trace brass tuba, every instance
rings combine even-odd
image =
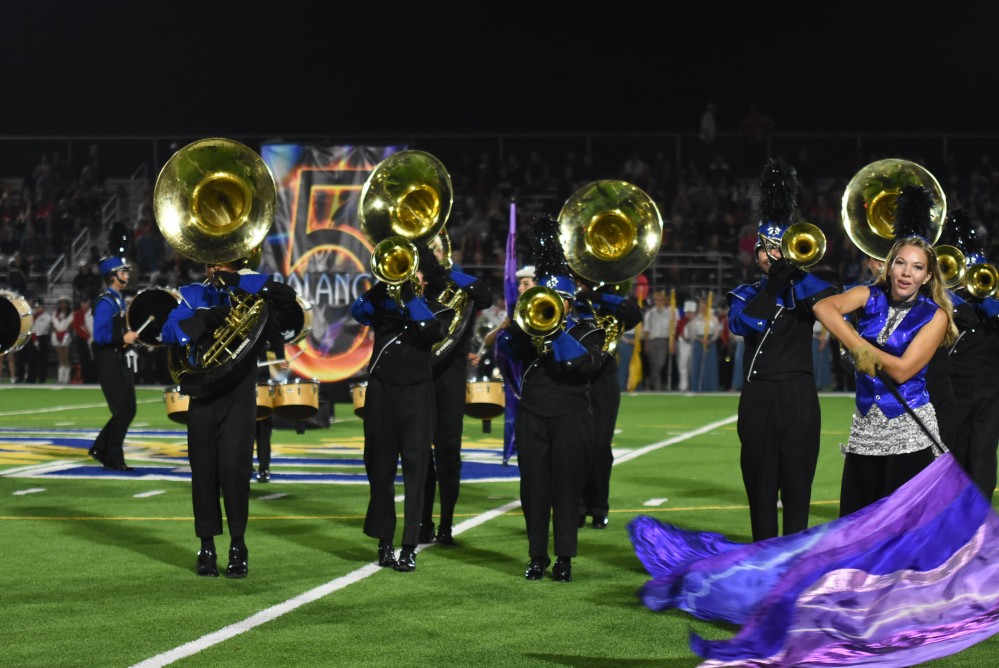
[[[595,287],[626,284],[651,265],[659,251],[662,242],[663,222],[657,206],[652,198],[634,184],[618,180],[601,180],[586,185],[577,190],[564,204],[558,216],[561,245],[565,252],[567,262],[574,273]],[[622,334],[620,323],[611,315],[601,315],[590,304],[596,325],[605,331],[603,351],[613,353]]]
[[[236,141],[220,138],[210,138],[196,141],[178,150],[162,168],[154,187],[153,208],[157,224],[164,237],[177,253],[191,260],[208,265],[233,263],[255,255],[272,225],[276,203],[276,187],[270,170],[255,151]],[[230,295],[231,308],[225,322],[213,331],[211,344],[203,348],[188,346],[182,351],[171,348],[168,352],[168,364],[176,382],[186,384],[190,381],[205,389],[223,384],[225,375],[234,368],[247,363],[266,324],[266,305],[260,296],[237,292]]]
[[[554,290],[545,286],[535,286],[527,290],[518,298],[513,311],[514,320],[523,332],[529,336],[534,344],[539,354],[543,354],[552,337],[564,326],[566,315],[563,298]]]
[[[884,261],[896,240],[894,227],[898,196],[905,185],[912,185],[926,188],[933,194],[934,204],[930,213],[930,244],[935,244],[942,232],[946,214],[946,197],[935,177],[923,167],[913,162],[901,159],[884,159],[868,164],[856,173],[846,186],[842,200],[842,218],[846,232],[855,245],[867,255]]]
[[[376,278],[389,284],[389,291],[398,301],[398,291],[405,280],[389,279],[380,275],[382,268],[375,266],[389,263],[387,256],[391,255],[393,264],[412,264],[412,281],[417,284],[418,252],[415,245],[430,246],[440,236],[444,245],[442,266],[452,267],[450,241],[444,229],[453,205],[453,191],[451,177],[442,163],[434,155],[416,150],[406,150],[392,154],[375,166],[362,187],[358,209],[359,228],[375,247],[372,257],[372,272]],[[432,296],[435,301],[453,313],[445,338],[431,346],[434,362],[443,359],[459,340],[472,316],[472,304],[467,293],[449,281],[440,293]],[[377,248],[388,239],[397,239],[389,245],[394,249],[392,254],[379,253],[387,259],[376,259]],[[399,239],[410,242],[412,259],[403,260]],[[389,271],[401,279],[400,271]]]
[[[783,258],[802,269],[810,267],[818,263],[825,254],[827,243],[825,235],[819,227],[811,223],[805,222],[801,222],[790,225],[781,236],[781,253]]]

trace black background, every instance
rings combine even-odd
[[[163,135],[351,136],[405,134],[695,133],[707,101],[716,103],[719,130],[732,132],[752,101],[775,120],[777,132],[840,133],[993,133],[997,131],[995,17],[990,3],[672,3],[336,3],[39,2],[4,8],[0,36],[3,95],[0,136]]]

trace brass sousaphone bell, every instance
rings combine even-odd
[[[601,180],[586,185],[576,191],[564,204],[558,216],[560,240],[569,266],[579,276],[596,285],[621,283],[630,280],[648,268],[658,253],[662,242],[663,222],[657,206],[650,196],[633,184],[618,180]]]
[[[885,260],[896,240],[894,226],[898,197],[903,187],[909,185],[923,187],[931,192],[934,202],[930,212],[930,237],[926,240],[931,244],[935,244],[942,232],[946,214],[946,197],[935,177],[923,167],[911,161],[900,159],[884,159],[868,164],[856,173],[846,186],[842,200],[842,217],[845,230],[855,245],[866,254],[877,259]]]
[[[273,223],[276,200],[276,187],[270,170],[258,154],[240,142],[222,138],[210,138],[196,141],[178,150],[164,165],[154,186],[153,209],[157,224],[165,239],[177,253],[193,261],[207,265],[232,263],[245,258],[252,258],[265,239]],[[260,296],[238,293],[231,296],[231,308],[224,324],[213,331],[211,345],[197,353],[195,363],[191,364],[192,351],[168,350],[168,363],[175,380],[185,386],[192,376],[198,377],[196,387],[185,388],[185,393],[196,397],[195,391],[211,392],[225,384],[225,377],[234,367],[245,363],[266,323],[266,305]]]
[[[653,199],[637,186],[622,180],[600,180],[581,187],[564,204],[558,216],[560,240],[569,266],[574,273],[595,286],[617,286],[632,280],[651,265],[659,251],[662,242],[663,228],[662,217]],[[604,351],[613,352],[622,333],[620,323],[611,315],[599,315],[594,309],[596,325],[605,331]]]

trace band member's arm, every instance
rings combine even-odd
[[[761,288],[751,300],[745,305],[745,313],[748,317],[760,320],[772,320],[777,314],[781,308],[777,301],[778,297],[783,293],[793,279],[801,278],[805,274],[801,270],[781,259],[772,261],[768,275],[761,283]]]
[[[555,358],[566,370],[575,370],[585,374],[595,374],[600,370],[604,362],[605,356],[602,350],[604,339],[602,331],[590,322],[584,321],[571,327],[570,331],[563,329],[551,339],[551,348]]]
[[[619,320],[622,326],[622,331],[629,331],[643,321],[643,314],[637,303],[630,299],[616,295],[608,294],[597,291],[594,295],[594,304],[604,313],[613,316]]]
[[[863,307],[870,296],[870,287],[858,286],[846,292],[832,295],[818,302],[812,309],[815,316],[837,340],[857,357],[857,351],[863,350],[867,354],[875,354],[878,364],[895,382],[902,383],[910,379],[928,363],[943,339],[948,323],[947,315],[939,308],[931,321],[925,324],[899,358],[877,348],[861,337],[843,315]],[[858,360],[858,370],[870,373]]]
[[[400,290],[400,296],[404,303],[405,316],[416,325],[416,332],[426,343],[435,343],[445,338],[452,312],[450,309],[443,309],[435,313],[428,303],[425,296],[416,294],[411,282],[406,282]]]
[[[95,308],[94,325],[94,341],[99,344],[109,346],[122,346],[132,343],[137,336],[132,332],[127,332],[124,326],[124,320],[114,318],[118,313],[118,308],[110,298],[100,298]],[[116,320],[119,324],[116,327]]]
[[[536,355],[536,351],[529,336],[525,334],[515,322],[512,322],[499,333],[497,344],[500,352],[508,359],[524,362],[533,359]]]
[[[492,291],[489,285],[477,278],[453,269],[448,271],[448,277],[457,287],[466,291],[472,299],[474,310],[479,310],[487,308],[492,304]]]
[[[352,315],[356,321],[363,325],[369,326],[373,325],[383,311],[385,307],[383,303],[387,298],[387,284],[382,282],[378,282],[364,293],[358,296],[352,304],[350,310]]]
[[[161,336],[164,343],[185,345],[190,343],[199,341],[223,323],[228,312],[228,307],[220,306],[196,308],[191,306],[192,301],[197,303],[192,293],[187,293],[185,288],[181,288],[181,292],[184,297],[168,316],[161,331]]]

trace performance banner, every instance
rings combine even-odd
[[[371,353],[372,341],[368,329],[352,319],[349,309],[355,298],[371,286],[370,257],[373,247],[358,228],[357,215],[360,191],[370,171],[386,157],[407,147],[403,146],[308,146],[288,144],[264,144],[260,154],[274,176],[277,187],[277,201],[274,226],[265,243],[259,271],[281,277],[311,305],[311,333],[301,342],[287,351],[292,370],[300,376],[326,382],[344,381],[364,371]]]

